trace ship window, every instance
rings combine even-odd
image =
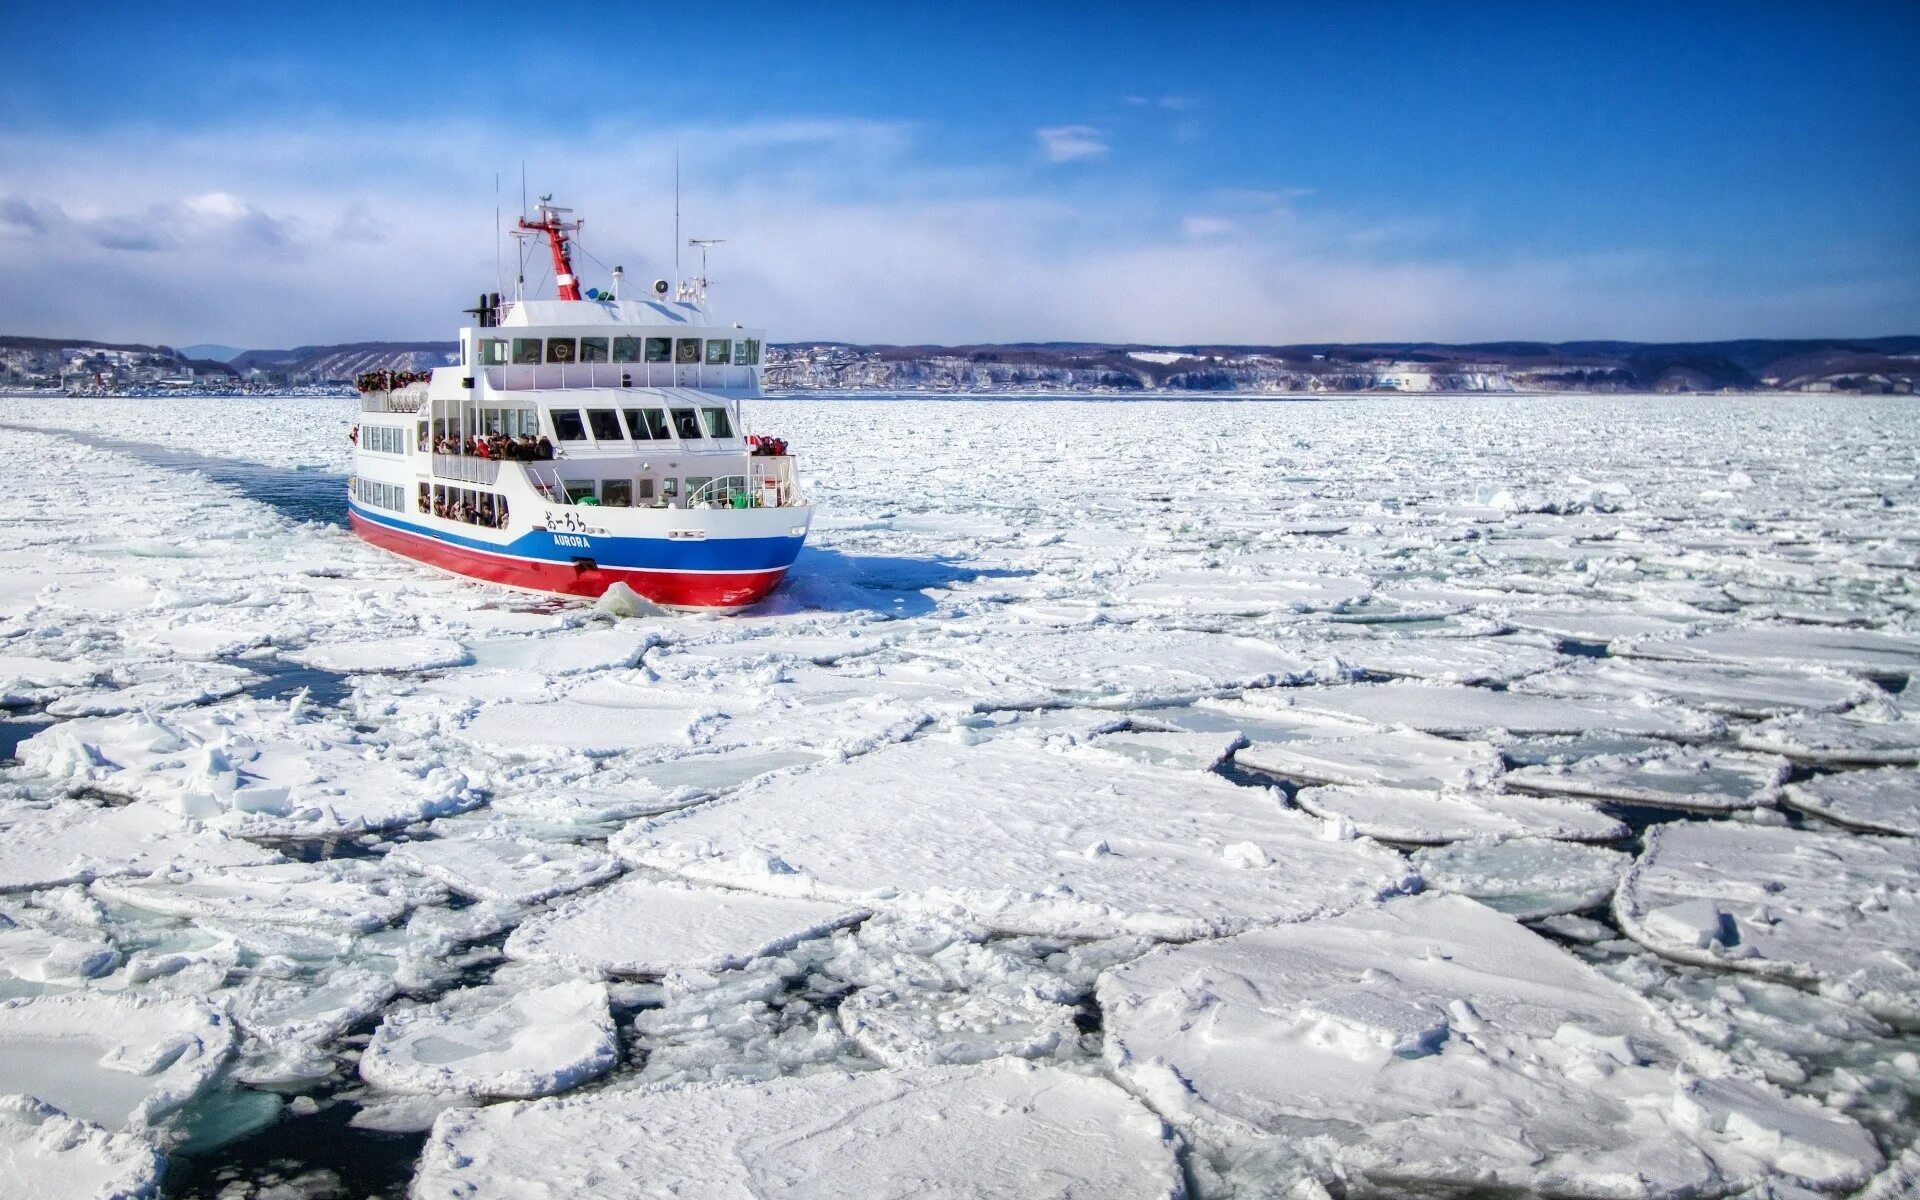
[[[597,499],[595,482],[591,480],[566,480],[563,485],[569,501],[575,505],[587,499]]]
[[[630,507],[632,500],[632,484],[628,479],[602,481],[600,493],[602,505],[621,507]]]
[[[429,443],[428,436],[428,422],[423,420],[416,423],[416,449],[423,453],[427,451]]]
[[[676,408],[671,410],[676,434],[680,439],[699,439],[702,435],[693,409]]]
[[[685,479],[686,496],[689,506],[710,506],[714,498],[713,493],[703,493],[703,489],[713,482],[713,477],[701,476],[690,476]]]
[[[582,337],[580,341],[580,362],[608,362],[608,339],[604,337]]]
[[[738,365],[748,365],[747,342],[743,340],[736,340],[733,345],[733,362]]]
[[[710,436],[717,439],[733,437],[733,433],[731,429],[727,411],[724,407],[707,407],[702,410]]]
[[[664,409],[646,409],[644,413],[648,432],[653,440],[668,440],[672,437]]]
[[[625,409],[624,413],[625,421],[632,440],[639,441],[650,440],[651,436],[641,409]]]
[[[705,362],[710,365],[726,365],[730,360],[731,341],[724,339],[710,339],[706,341]]]
[[[593,409],[586,412],[593,437],[596,441],[621,441],[623,436],[618,418],[614,410]]]
[[[546,362],[563,364],[576,361],[575,339],[571,338],[548,338],[546,344]]]
[[[675,357],[674,361],[678,364],[699,364],[701,360],[701,339],[688,338],[678,340],[675,349]]]
[[[586,439],[585,426],[578,411],[555,409],[550,414],[557,441],[581,441]]]
[[[636,481],[636,497],[642,501],[651,502],[655,496],[655,481],[651,478],[641,478]]]
[[[513,338],[512,358],[513,364],[538,364],[541,360],[541,340],[537,338]]]
[[[759,365],[761,356],[761,342],[757,339],[747,339],[745,343],[746,358],[739,360],[748,365]]]
[[[479,498],[479,524],[491,526],[494,522],[493,494],[489,492],[482,492]]]
[[[617,337],[612,340],[612,352],[611,362],[630,363],[639,361],[640,339],[635,337]]]
[[[487,339],[482,341],[482,361],[484,365],[504,365],[508,360],[507,356],[508,344],[502,339]]]
[[[671,349],[671,339],[664,337],[650,337],[645,339],[645,361],[649,363],[665,363],[670,361]]]

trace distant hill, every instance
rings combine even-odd
[[[185,357],[224,362],[229,362],[245,352],[240,348],[216,344],[197,344],[178,348],[180,352]]]

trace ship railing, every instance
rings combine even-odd
[[[431,458],[434,477],[492,486],[496,482],[500,465],[498,460],[461,455],[434,453]]]
[[[547,390],[580,388],[663,387],[686,387],[707,390],[751,389],[758,383],[759,366],[658,363],[611,363],[591,362],[566,364],[520,364],[483,367],[488,389],[498,391]]]
[[[369,391],[361,394],[361,411],[365,413],[417,413],[426,402],[427,392],[424,386],[416,385],[402,389]]]
[[[791,458],[786,456],[756,456],[749,459],[749,473],[719,476],[691,492],[685,497],[684,506],[690,509],[713,508],[779,508],[803,505],[806,501],[798,488]]]

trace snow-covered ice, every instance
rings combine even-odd
[[[0,1095],[0,1175],[13,1195],[41,1200],[139,1200],[159,1194],[162,1160],[149,1141],[136,1136],[112,1132],[74,1118],[49,1105],[21,1095]]]
[[[1000,1063],[809,1077],[748,1087],[720,1085],[649,1089],[446,1112],[437,1122],[412,1187],[415,1200],[467,1200],[591,1194],[613,1200],[675,1194],[716,1198],[883,1196],[1177,1198],[1185,1193],[1171,1138],[1160,1120],[1111,1082],[1060,1068]]]
[[[1741,1189],[1780,1175],[1827,1189],[1860,1183],[1881,1166],[1881,1156],[1865,1129],[1806,1100],[1792,1100],[1671,1028],[1647,1001],[1603,977],[1511,919],[1464,897],[1414,897],[1354,910],[1328,920],[1253,931],[1224,940],[1158,950],[1101,978],[1108,1059],[1138,1094],[1180,1123],[1274,1139],[1295,1178],[1344,1178],[1385,1193],[1443,1186],[1572,1195],[1688,1196]],[[1284,1195],[1285,1175],[1264,1189]]]
[[[0,512],[0,997],[30,1004],[7,1029],[54,1039],[0,1106],[0,1156],[24,1179],[149,1189],[156,1153],[192,1193],[399,1195],[412,1168],[407,1142],[447,1106],[578,1085],[571,1097],[445,1117],[469,1148],[510,1111],[563,1113],[541,1153],[510,1168],[573,1181],[640,1150],[671,1172],[699,1159],[708,1130],[746,1131],[738,1169],[777,1173],[803,1161],[822,1193],[860,1194],[867,1159],[800,1142],[783,1160],[761,1131],[794,1124],[774,1112],[864,1113],[863,1089],[898,1087],[906,1126],[931,1129],[958,1179],[1022,1196],[1057,1166],[1062,1190],[1144,1178],[1146,1194],[1437,1194],[1471,1156],[1421,1156],[1446,1129],[1530,1186],[1586,1194],[1654,1195],[1673,1180],[1801,1198],[1796,1178],[1833,1188],[1823,1133],[1857,1118],[1893,1161],[1875,1185],[1887,1197],[1913,1179],[1920,1036],[1882,1021],[1913,993],[1908,878],[1920,660],[1920,430],[1904,397],[1371,397],[1343,403],[769,399],[749,406],[755,427],[796,437],[821,508],[793,578],[743,615],[548,600],[464,582],[369,548],[338,526],[352,401],[246,398],[0,399],[0,446],[14,470]],[[1192,1097],[1142,1090],[1148,1109],[1097,1079],[1104,1031],[1128,1019],[1093,981],[1253,945],[1247,976],[1285,975],[1333,1044],[1438,1051],[1389,1063],[1353,1127],[1328,1123],[1292,1139],[1185,1119]],[[1189,974],[1136,989],[1185,1038],[1226,1030],[1193,1079],[1211,1087],[1224,1060],[1285,1083],[1286,1041],[1242,1036]],[[1629,891],[1692,928],[1702,901],[1744,944],[1663,958],[1594,917],[1631,868]],[[1102,1115],[1084,1149],[1060,1142],[1028,1083],[986,1088],[978,1110],[903,1079],[1075,1080],[1071,1108]],[[1537,924],[1553,941],[1493,925],[1484,949],[1401,895],[1414,889],[1473,897]],[[225,1021],[195,1057],[141,1076],[100,1066],[123,1037],[122,1061],[159,1061],[188,1008],[119,1020],[122,1007],[201,1005]],[[1806,1110],[1742,1091],[1758,1077],[1825,1107],[1778,1142],[1765,1124]],[[1464,1117],[1411,1089],[1391,1108],[1400,1080],[1448,1063],[1436,1087],[1462,1084]],[[1153,1104],[1186,1123],[1101,1157]],[[1310,940],[1353,967],[1336,987],[1308,982]],[[1648,1182],[1604,1173],[1646,1132]],[[1732,818],[1702,833],[1674,823],[1680,805]],[[1476,1046],[1494,1066],[1452,1072]]]
[[[1617,891],[1613,908],[1622,930],[1648,948],[1681,961],[1705,964],[1796,982],[1851,1001],[1884,1018],[1910,1024],[1920,1023],[1920,843],[1911,839],[1867,837],[1721,822],[1664,825],[1648,831],[1645,848]]]
[[[78,991],[0,1002],[0,1077],[9,1093],[24,1095],[108,1130],[147,1130],[164,1124],[209,1085],[233,1047],[234,1033],[230,1020],[213,1004],[190,998],[159,999],[95,991]]]

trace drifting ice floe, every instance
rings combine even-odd
[[[593,1195],[613,1200],[675,1194],[713,1198],[907,1196],[1174,1198],[1185,1194],[1171,1142],[1163,1124],[1113,1083],[1064,1070],[1006,1062],[987,1065],[812,1076],[749,1086],[705,1085],[632,1091],[446,1112],[436,1123],[412,1186],[414,1200],[486,1200],[533,1195]]]
[[[1648,831],[1645,849],[1615,894],[1614,913],[1623,931],[1646,947],[1676,960],[1732,969],[1818,987],[1826,994],[1851,1001],[1890,1021],[1920,1024],[1920,843],[1910,839],[1870,837],[1715,822],[1662,825]]]
[[[1335,785],[1301,788],[1294,799],[1301,808],[1323,818],[1348,822],[1357,833],[1393,842],[1435,844],[1490,837],[1535,837],[1580,841],[1603,841],[1625,836],[1628,827],[1586,804],[1490,790],[1426,790],[1373,786]]]
[[[1742,627],[1717,629],[1686,637],[1635,639],[1614,649],[1617,654],[1634,657],[1760,665],[1793,669],[1811,664],[1898,680],[1920,673],[1920,638],[1894,633],[1803,625],[1751,625]]]
[[[1076,1008],[1029,992],[1007,989],[948,993],[872,986],[845,998],[836,1013],[848,1037],[869,1055],[890,1066],[919,1066],[979,1062],[1003,1056],[1027,1058],[1066,1057],[1077,1044]]]
[[[867,915],[863,909],[815,901],[720,890],[634,877],[562,904],[517,928],[505,944],[509,958],[552,963],[619,976],[659,976],[678,969],[724,970],[856,922]]]
[[[1508,638],[1488,637],[1372,637],[1338,641],[1328,647],[1341,662],[1372,675],[1396,676],[1442,683],[1467,684],[1506,683],[1553,667],[1565,660],[1552,650]]]
[[[1285,778],[1312,783],[1411,788],[1473,788],[1496,780],[1504,769],[1500,754],[1490,743],[1449,739],[1411,730],[1370,730],[1363,726],[1349,726],[1350,733],[1269,742],[1256,736],[1253,745],[1235,751],[1236,763]]]
[[[1497,729],[1517,734],[1572,734],[1598,730],[1669,737],[1703,737],[1715,731],[1712,721],[1674,706],[1661,708],[1494,691],[1484,688],[1401,682],[1330,688],[1308,688],[1291,691],[1284,698],[1302,709],[1365,721],[1384,726],[1402,726],[1434,734],[1466,736]]]
[[[954,909],[989,927],[1008,931],[1098,936],[1130,932],[1172,938],[1203,936],[1273,921],[1304,919],[1398,890],[1409,881],[1404,859],[1368,844],[1327,840],[1318,821],[1284,809],[1273,795],[1208,775],[1121,763],[1112,755],[1044,745],[1032,737],[1002,736],[971,745],[927,737],[746,790],[726,800],[626,827],[610,844],[630,862],[713,883],[783,894],[930,911]]]
[[[1841,714],[1799,715],[1782,718],[1740,730],[1735,736],[1739,746],[1774,753],[1817,764],[1862,765],[1920,765],[1920,718],[1907,709],[1880,699]]]
[[[95,990],[0,1002],[0,1078],[8,1092],[29,1096],[69,1115],[110,1130],[158,1128],[209,1085],[233,1046],[233,1025],[209,1002],[183,998],[155,999]]]
[[[604,984],[570,981],[516,994],[493,988],[453,992],[427,1007],[389,1011],[360,1060],[360,1073],[368,1082],[389,1091],[486,1097],[531,1098],[566,1090],[607,1072],[619,1061],[619,1046]]]
[[[147,806],[106,807],[67,801],[50,807],[0,804],[0,892],[42,888],[117,876],[138,875],[185,866],[228,866],[275,861],[279,854],[213,832],[193,830],[172,814]]]
[[[102,897],[146,911],[218,922],[265,923],[325,935],[346,935],[371,932],[398,921],[417,905],[443,903],[447,893],[439,886],[371,861],[348,859],[308,863],[294,862],[240,867],[179,869],[137,880],[100,880],[92,888]]]
[[[602,883],[618,872],[619,864],[605,853],[565,843],[545,842],[518,836],[502,828],[486,827],[468,835],[411,841],[395,847],[387,856],[387,861],[437,880],[456,892],[476,899],[528,904]]]
[[[0,1176],[12,1194],[37,1200],[142,1200],[159,1194],[162,1160],[148,1140],[134,1135],[108,1132],[96,1125],[75,1119],[50,1106],[21,1095],[0,1095]]]
[[[430,637],[394,637],[360,641],[324,643],[285,654],[287,660],[309,666],[344,673],[404,673],[460,666],[471,659],[464,645],[450,639]]]
[[[1764,755],[1707,753],[1687,748],[1665,748],[1638,754],[1599,755],[1565,764],[1527,766],[1508,772],[1503,781],[1508,787],[1523,791],[1592,798],[1641,805],[1699,811],[1725,811],[1769,805],[1778,799],[1788,771],[1784,759]]]
[[[1469,842],[1417,850],[1410,856],[1428,890],[1462,894],[1517,919],[1532,919],[1580,912],[1606,903],[1632,859],[1629,854],[1601,847],[1535,838],[1518,838],[1496,842]]]
[[[1827,1189],[1859,1183],[1880,1167],[1881,1157],[1867,1131],[1809,1101],[1789,1100],[1674,1030],[1645,1002],[1506,917],[1462,897],[1432,896],[1368,906],[1328,920],[1253,931],[1226,940],[1160,949],[1101,978],[1108,1059],[1136,1091],[1182,1124],[1272,1137],[1287,1173],[1342,1178],[1370,1193],[1453,1187],[1588,1196],[1680,1197],[1740,1190],[1781,1174]]]
[[[1788,806],[1867,831],[1920,837],[1920,771],[1907,767],[1888,767],[1818,776],[1801,783],[1788,785],[1783,796]]]
[[[1668,698],[1705,711],[1743,717],[1765,718],[1803,711],[1836,712],[1870,698],[1878,690],[1857,679],[1835,674],[1819,674],[1748,667],[1650,660],[1588,660],[1514,682],[1514,692],[1575,697],[1603,697],[1632,703],[1651,696]]]

